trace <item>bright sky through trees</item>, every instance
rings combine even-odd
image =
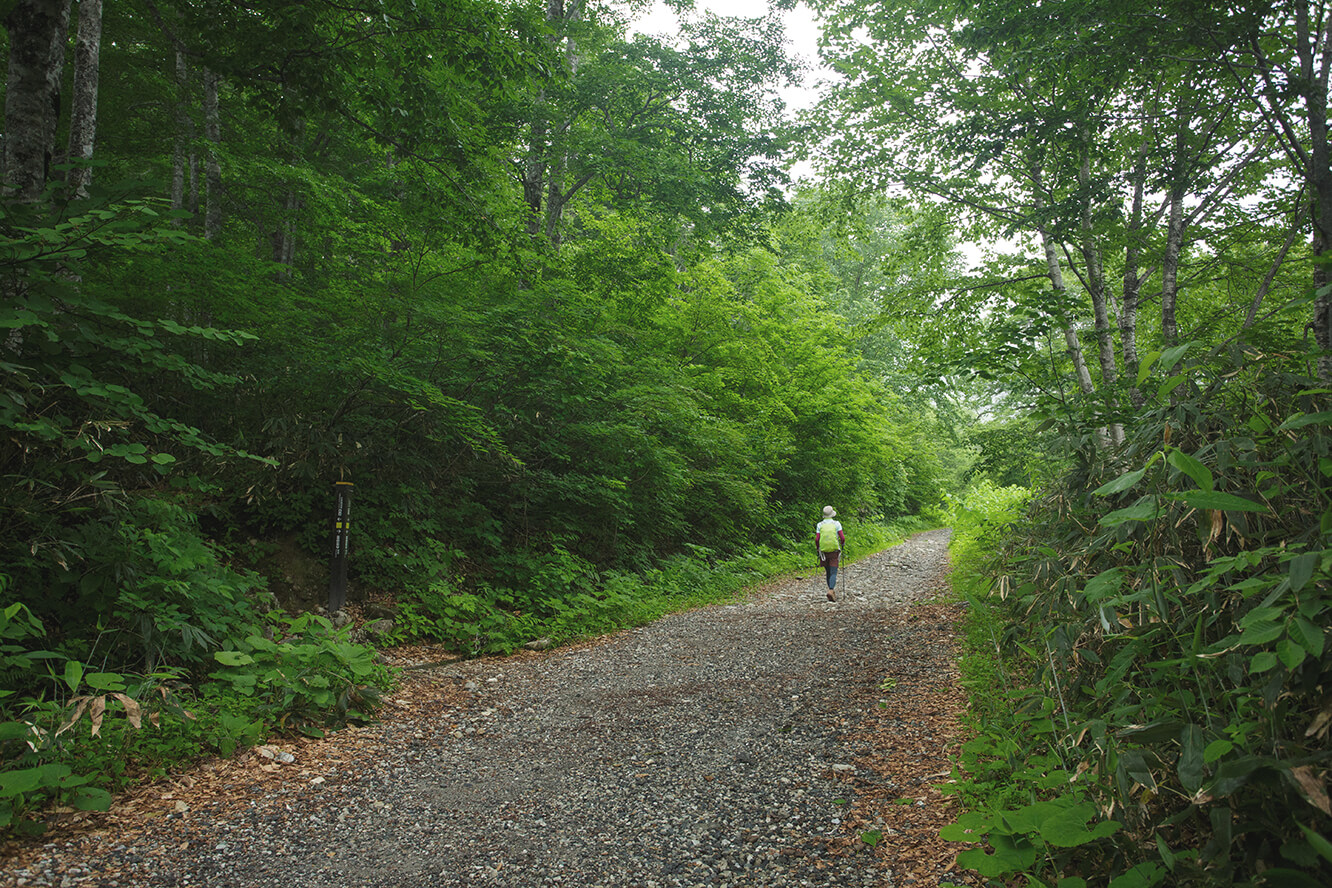
[[[799,4],[793,9],[781,13],[788,41],[788,53],[802,60],[808,67],[803,88],[783,88],[779,93],[792,111],[798,111],[813,106],[817,97],[815,82],[824,72],[816,71],[818,28],[813,12],[805,5]],[[768,0],[700,0],[695,4],[698,12],[708,11],[721,16],[757,18],[767,15],[769,8]],[[635,29],[644,33],[662,36],[675,34],[678,28],[678,16],[663,3],[658,0],[649,12],[636,23]]]

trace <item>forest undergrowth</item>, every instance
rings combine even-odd
[[[968,810],[943,835],[978,844],[958,858],[995,885],[1107,886],[1323,886],[1332,882],[1332,810],[1327,789],[1332,672],[1327,633],[1332,595],[1332,445],[1328,393],[1284,355],[1211,355],[1189,360],[1185,346],[1158,357],[1163,377],[1157,399],[1112,458],[1085,460],[1071,475],[1039,492],[1018,488],[974,489],[960,508],[954,540],[954,588],[970,605],[963,672],[971,695],[973,736],[958,763],[958,791]]]

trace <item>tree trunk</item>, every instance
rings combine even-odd
[[[1080,391],[1085,395],[1092,395],[1096,390],[1077,334],[1075,317],[1069,314],[1065,321],[1063,333],[1068,352],[1074,366],[1074,372]],[[1062,269],[1055,246],[1047,233],[1042,230],[1041,237],[1052,287],[1061,305],[1066,305],[1067,291],[1064,283]]]
[[[1311,33],[1308,3],[1294,2],[1300,73],[1299,82],[1303,87],[1310,145],[1306,171],[1306,180],[1312,203],[1313,250],[1317,258],[1332,250],[1332,169],[1329,149],[1327,113],[1329,70],[1332,65],[1332,20],[1325,14],[1318,24],[1318,33]],[[1314,261],[1314,288],[1317,293],[1312,324],[1316,344],[1321,352],[1318,363],[1318,376],[1322,382],[1332,382],[1332,294],[1324,292],[1330,280],[1328,270],[1322,262]]]
[[[1135,408],[1141,408],[1146,402],[1136,383],[1140,360],[1137,348],[1136,337],[1141,285],[1139,268],[1142,249],[1144,198],[1149,137],[1144,133],[1132,174],[1133,196],[1126,233],[1125,264],[1123,274],[1122,305],[1120,320],[1120,340],[1125,370],[1129,380],[1129,398]]]
[[[76,197],[85,197],[91,180],[91,169],[87,165],[93,158],[97,120],[101,36],[102,30],[102,0],[80,0],[75,53],[75,69],[73,83],[73,94],[68,142],[68,158],[72,165],[67,178],[70,193]]]
[[[178,211],[186,209],[186,191],[190,144],[193,140],[193,122],[188,110],[188,65],[184,51],[178,48],[175,54],[175,75],[177,91],[175,109],[175,124],[171,192],[171,209]],[[183,224],[182,220],[176,219],[173,224],[179,226]]]
[[[204,128],[208,154],[206,164],[204,238],[210,241],[215,240],[220,231],[222,222],[221,203],[221,170],[219,157],[221,136],[219,109],[219,77],[216,72],[205,68],[203,77],[204,95]]]
[[[1185,104],[1188,98],[1181,97],[1180,105],[1175,118],[1175,148],[1168,201],[1168,221],[1162,263],[1162,286],[1161,303],[1163,348],[1169,348],[1178,344],[1178,328],[1176,316],[1176,309],[1178,290],[1178,272],[1186,225],[1183,212],[1183,206],[1186,188],[1187,144],[1187,132],[1192,123],[1192,115],[1186,113]]]
[[[303,204],[295,190],[289,190],[286,194],[279,215],[279,219],[272,236],[272,259],[279,265],[278,280],[287,282],[292,278],[296,252],[297,216]]]
[[[1176,316],[1176,307],[1178,288],[1177,277],[1183,238],[1183,185],[1177,182],[1172,184],[1169,199],[1170,203],[1167,236],[1162,265],[1162,290],[1161,301],[1163,346],[1168,348],[1178,344],[1178,328]]]
[[[1093,395],[1095,388],[1077,334],[1075,317],[1069,313],[1065,320],[1064,337],[1068,352],[1074,366],[1075,375],[1080,391],[1085,395]],[[1042,245],[1047,264],[1047,270],[1052,288],[1057,297],[1056,301],[1062,308],[1067,306],[1067,291],[1056,245],[1043,227],[1040,231]],[[1038,200],[1038,206],[1043,202]]]
[[[574,190],[566,190],[564,181],[568,166],[568,155],[560,151],[552,158],[553,143],[552,130],[558,130],[547,117],[549,108],[544,91],[538,96],[529,144],[528,158],[523,182],[525,202],[529,211],[528,234],[534,237],[541,233],[551,245],[558,246],[560,239],[560,226],[565,208]],[[567,23],[582,20],[584,0],[546,0],[546,21],[550,29],[549,41],[552,48],[562,45],[565,73],[571,77],[578,68],[577,46],[573,38],[567,34]]]
[[[1118,411],[1118,372],[1109,306],[1109,290],[1106,283],[1101,251],[1093,227],[1090,173],[1090,158],[1085,155],[1079,170],[1079,179],[1084,194],[1081,223],[1082,243],[1081,248],[1086,269],[1088,293],[1092,301],[1098,349],[1098,356],[1106,405],[1112,415]],[[1110,423],[1108,430],[1112,442],[1117,445],[1124,442],[1124,431],[1121,423]]]
[[[61,108],[61,91],[71,0],[18,0],[4,21],[10,37],[6,92],[3,163],[4,194],[25,202],[34,202],[40,199],[48,180]]]
[[[523,196],[527,211],[527,234],[534,238],[541,232],[543,197],[545,188],[548,147],[548,104],[544,90],[538,94],[534,108],[535,118],[532,122],[528,143],[528,154],[523,177]]]
[[[1092,395],[1095,390],[1077,334],[1075,314],[1065,313],[1064,338],[1080,390],[1085,395]],[[1057,246],[1047,229],[1043,225],[1038,228],[1047,265],[1047,272],[1053,292],[1057,295],[1056,303],[1063,309],[1067,308],[1067,292]],[[1043,194],[1042,175],[1038,168],[1031,172],[1035,208],[1039,212],[1046,204]]]

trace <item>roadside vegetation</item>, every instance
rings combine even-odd
[[[1106,873],[1110,885],[1322,885],[1332,873],[1332,853],[1323,823],[1332,813],[1324,783],[1329,733],[1327,628],[1332,600],[1332,511],[1329,506],[1332,446],[1324,389],[1281,355],[1237,366],[1225,357],[1182,353],[1165,385],[1174,393],[1154,407],[1113,459],[1090,463],[1039,490],[974,488],[958,509],[954,586],[969,605],[964,673],[971,695],[974,738],[963,748],[958,791],[969,810],[944,837],[982,843],[958,859],[987,878],[1067,887],[1097,883],[1086,874]]]

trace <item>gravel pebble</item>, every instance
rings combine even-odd
[[[277,888],[473,888],[479,886],[598,888],[694,888],[698,886],[892,886],[891,856],[833,852],[830,839],[845,835],[840,816],[859,749],[837,729],[838,716],[852,703],[851,682],[891,654],[887,641],[906,605],[931,593],[946,562],[947,531],[934,531],[843,570],[845,585],[837,602],[827,602],[821,572],[785,581],[745,601],[673,615],[593,644],[518,658],[458,662],[439,669],[471,702],[429,724],[382,723],[384,754],[369,766],[331,771],[314,780],[294,780],[261,797],[247,793],[240,816],[189,811],[187,838],[171,849],[107,843],[95,861],[31,866],[8,875],[13,885]],[[64,860],[54,845],[49,860]]]

